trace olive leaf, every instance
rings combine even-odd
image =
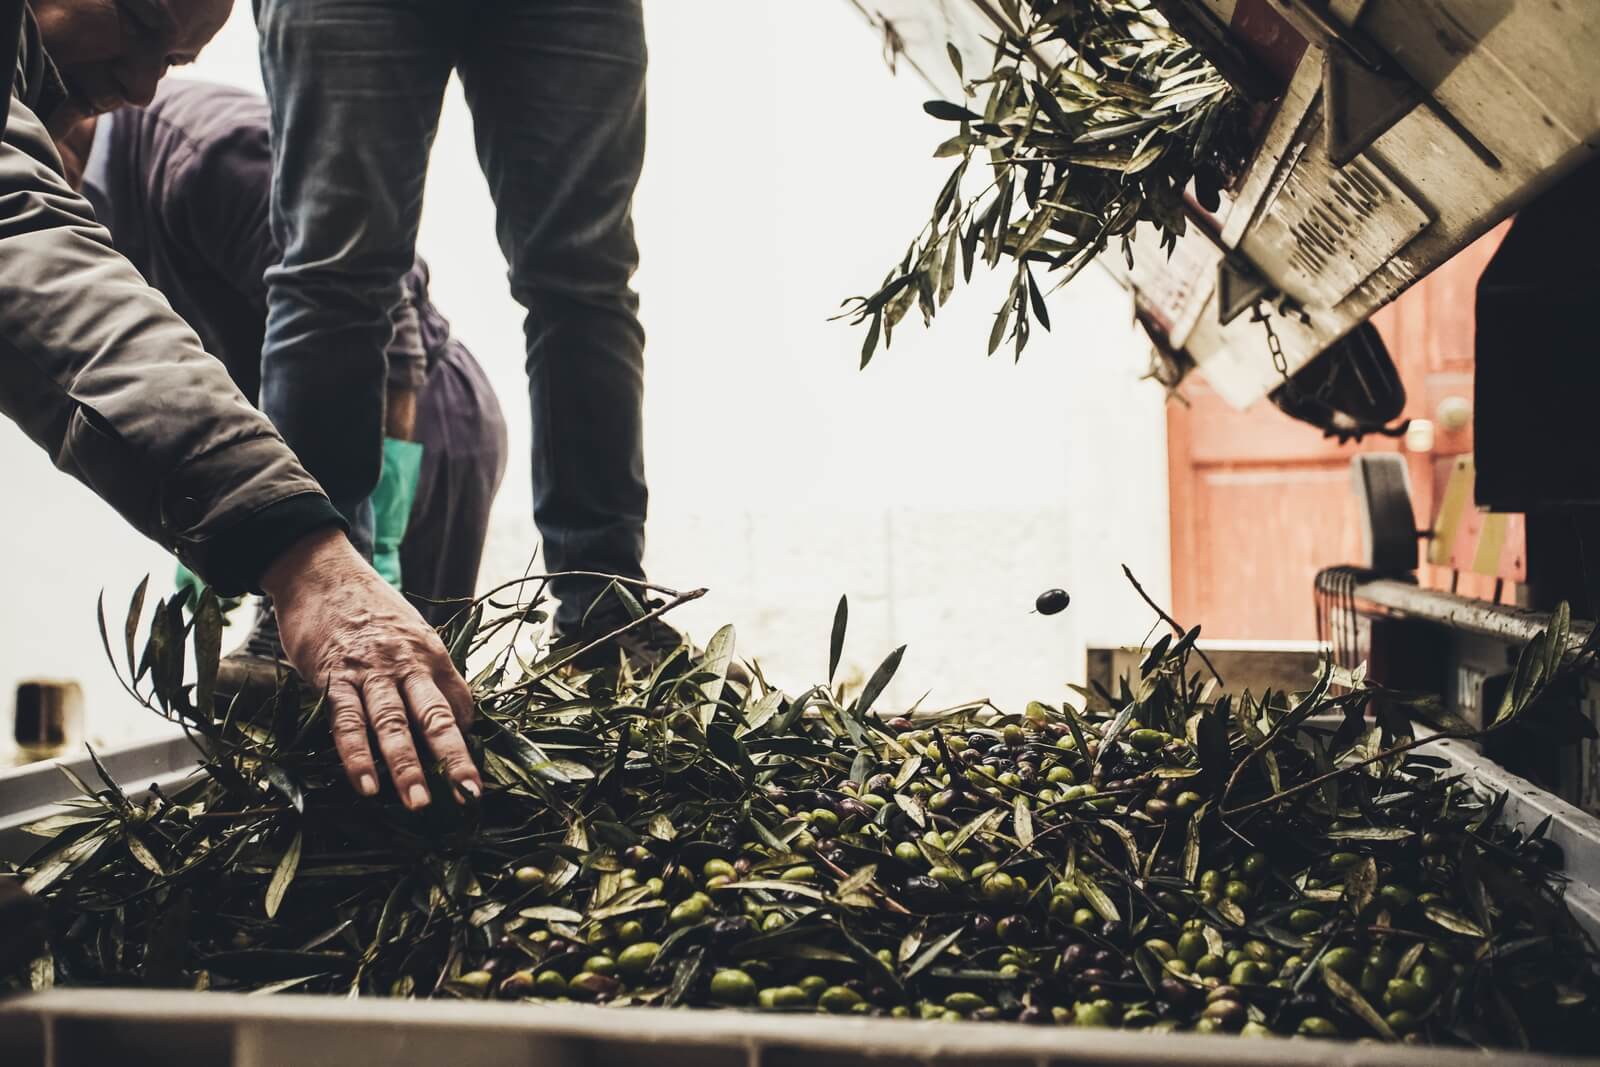
[[[282,901],[294,879],[299,866],[303,844],[303,833],[297,831],[284,852],[274,870],[265,895],[265,912],[268,918],[276,916]]]
[[[1328,968],[1323,968],[1323,980],[1328,990],[1354,1014],[1382,1037],[1391,1041],[1398,1040],[1397,1036],[1384,1019],[1365,998],[1361,992],[1335,971]]]

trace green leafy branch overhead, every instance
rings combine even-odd
[[[1138,223],[1155,225],[1168,253],[1187,227],[1183,197],[1192,181],[1200,205],[1214,210],[1220,190],[1243,158],[1245,103],[1197,49],[1176,33],[1147,0],[1001,0],[1013,28],[998,35],[992,71],[969,81],[959,52],[951,45],[948,55],[965,87],[962,102],[930,101],[924,108],[932,117],[957,124],[957,132],[938,147],[934,156],[959,160],[935,200],[931,218],[875,293],[846,300],[847,317],[868,327],[861,354],[864,367],[914,305],[928,324],[961,280],[969,281],[978,258],[992,268],[1008,258],[1016,269],[989,336],[991,354],[1010,338],[1019,357],[1035,324],[1050,329],[1044,286],[1061,287],[1115,241],[1132,264],[1132,236]],[[969,188],[983,169],[990,180],[974,195]]]

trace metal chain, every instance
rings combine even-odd
[[[1270,306],[1266,300],[1261,300],[1256,306],[1252,315],[1253,320],[1262,324],[1266,335],[1268,349],[1274,366],[1287,384],[1290,377],[1281,340],[1271,324],[1271,315]]]

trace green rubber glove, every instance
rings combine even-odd
[[[406,532],[418,485],[423,448],[420,443],[386,437],[384,441],[383,462],[379,483],[371,498],[374,515],[374,567],[382,577],[398,590],[402,587],[400,547]]]

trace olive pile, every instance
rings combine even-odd
[[[197,717],[214,754],[209,774],[174,794],[134,804],[111,782],[39,832],[50,840],[22,872],[54,908],[54,977],[61,985],[122,983],[742,1009],[1143,1029],[1593,1050],[1600,1034],[1595,950],[1562,903],[1556,852],[1539,829],[1504,825],[1501,800],[1478,795],[1438,757],[1408,748],[1409,724],[1373,710],[1371,690],[1331,696],[1326,676],[1307,695],[1228,698],[1189,664],[1194,635],[1160,641],[1118,694],[1084,691],[1081,708],[1032,704],[1018,716],[979,706],[884,720],[871,712],[899,658],[893,655],[854,701],[822,685],[795,697],[722,683],[732,634],[722,633],[700,663],[642,678],[615,671],[559,678],[507,655],[473,680],[480,711],[472,736],[488,787],[478,807],[409,813],[392,800],[354,797],[310,702],[262,709],[263,722]]]
[[[1372,1035],[1419,1040],[1448,1018],[1453,997],[1481,977],[1474,965],[1483,941],[1451,889],[1454,854],[1485,808],[1466,787],[1437,780],[1419,756],[1403,774],[1432,783],[1436,803],[1459,812],[1457,825],[1424,833],[1363,833],[1358,821],[1335,820],[1329,827],[1369,846],[1336,847],[1308,838],[1275,856],[1220,834],[1191,883],[1179,871],[1189,823],[1205,804],[1189,742],[1131,720],[1100,759],[1109,720],[1083,720],[1084,753],[1064,718],[1036,703],[1019,722],[921,727],[903,717],[884,724],[899,755],[857,782],[848,777],[762,791],[784,831],[782,850],[759,841],[648,841],[623,850],[611,904],[589,914],[624,913],[618,920],[509,924],[498,951],[456,981],[455,989],[484,996],[654,1001],[664,995],[687,959],[697,970],[682,999],[715,1005],[934,1019],[1014,1019],[1026,1022],[1326,1037]],[[1353,909],[1349,881],[1366,868],[1381,877]],[[545,872],[525,866],[508,875],[519,886],[540,886]]]

